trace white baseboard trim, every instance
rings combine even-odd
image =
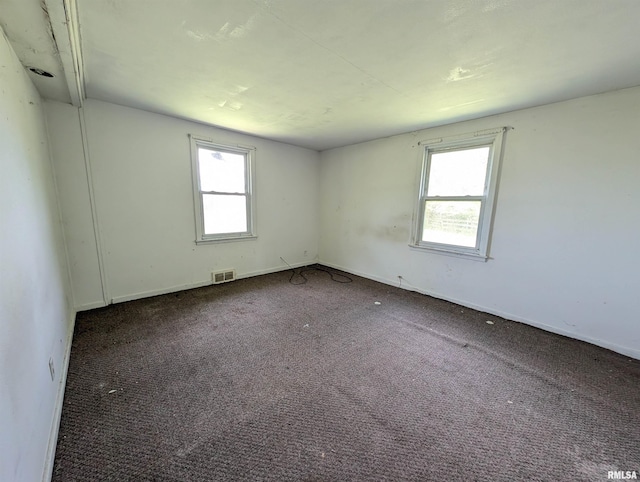
[[[292,263],[287,266],[281,266],[260,270],[255,271],[243,274],[237,276],[237,279],[241,279],[246,278],[279,272],[284,271],[290,270],[292,268],[299,268],[312,265],[317,263],[317,261],[311,261],[305,262]]]
[[[399,286],[398,280],[392,280],[374,275],[346,268],[335,264],[323,261],[318,261],[319,264],[379,282],[385,284],[410,291],[414,291],[426,295],[454,303],[468,308],[502,317],[508,320],[526,324],[546,331],[582,341],[640,360],[640,350],[589,337],[538,321],[525,318],[517,315],[493,308],[491,308],[448,296],[435,292],[420,289],[414,286]]]
[[[128,295],[117,296],[112,298],[111,302],[112,304],[130,301],[166,294],[197,288],[212,284],[212,280],[210,280],[193,283],[173,286],[172,287],[135,293]]]
[[[75,307],[75,308],[77,312],[90,310],[93,309],[100,308],[106,306],[105,302],[101,300],[101,301],[94,302],[85,304],[78,306]]]
[[[61,367],[60,377],[57,390],[47,449],[42,479],[43,482],[50,482],[52,477],[57,443],[62,412],[69,364],[75,324],[76,313],[72,313],[71,326],[66,341]]]
[[[135,293],[133,294],[113,297],[111,303],[118,303],[140,299],[192,289],[214,284],[210,278],[208,280],[187,284],[172,286],[172,287]],[[280,266],[263,269],[245,273],[237,273],[236,279],[242,279],[267,274],[288,270],[292,268],[298,268],[317,263],[314,261],[309,262],[305,262],[293,263],[288,266]],[[103,304],[99,306],[105,306]]]

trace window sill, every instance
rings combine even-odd
[[[215,244],[220,243],[242,241],[249,240],[253,240],[257,239],[257,235],[245,235],[241,236],[234,236],[214,238],[208,238],[196,240],[194,244],[198,245]]]
[[[441,247],[413,244],[409,244],[410,249],[423,252],[431,252],[431,253],[454,257],[470,259],[476,261],[486,262],[489,258],[486,254],[457,250],[453,248]]]

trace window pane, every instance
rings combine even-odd
[[[484,187],[490,146],[446,152],[439,152],[431,154],[427,196],[480,196],[484,194]]]
[[[426,201],[422,239],[423,241],[467,247],[475,247],[476,243],[481,201]]]
[[[242,233],[248,231],[247,226],[246,195],[221,195],[203,194],[204,235],[231,233]]]
[[[245,156],[242,154],[232,153],[202,148],[198,148],[198,154],[200,181],[200,190],[205,191],[228,192],[237,193],[245,193]]]

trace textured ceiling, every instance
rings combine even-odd
[[[640,23],[640,0],[324,0],[77,0],[86,93],[89,97],[202,122],[320,150],[437,125],[623,88],[640,85],[640,44],[637,40]]]

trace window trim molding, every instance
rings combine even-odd
[[[209,138],[188,134],[191,150],[192,185],[194,205],[195,232],[196,236],[195,242],[197,245],[215,243],[257,239],[256,221],[255,164],[255,147],[237,144],[224,144]],[[244,155],[246,172],[245,183],[247,210],[247,232],[210,235],[204,234],[204,214],[202,192],[200,188],[200,175],[198,161],[198,147],[213,149]]]
[[[411,235],[410,247],[418,250],[485,261],[489,258],[490,241],[497,197],[499,175],[503,151],[504,133],[510,128],[506,127],[501,127],[445,137],[434,138],[417,142],[421,146],[420,155],[421,167]],[[467,198],[458,196],[461,200],[465,199],[478,198],[482,199],[476,242],[475,247],[467,247],[422,241],[422,232],[424,220],[424,206],[426,198],[426,187],[430,165],[431,153],[467,148],[479,147],[489,145],[490,149],[485,180],[485,189],[482,196],[472,196]]]

